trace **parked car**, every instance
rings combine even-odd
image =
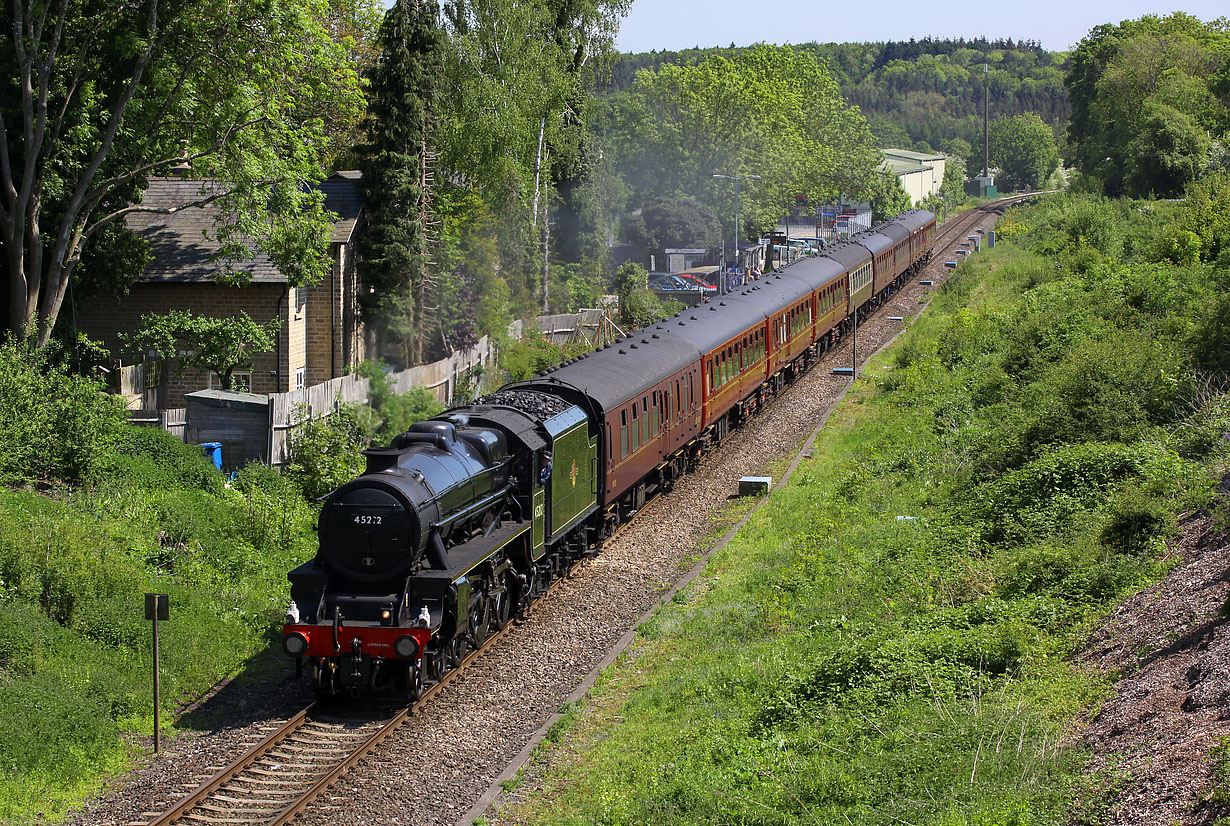
[[[688,289],[708,291],[716,291],[718,286],[714,283],[709,283],[703,275],[695,273],[679,273],[675,275],[689,285]]]
[[[676,275],[660,273],[655,273],[649,275],[648,282],[648,287],[653,290],[666,291],[685,290],[694,289],[688,283]]]

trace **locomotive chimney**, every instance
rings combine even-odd
[[[366,473],[377,473],[391,469],[397,465],[398,458],[404,451],[392,448],[371,448],[361,452],[367,459]]]

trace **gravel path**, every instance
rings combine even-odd
[[[377,824],[449,824],[463,815],[627,630],[675,583],[707,545],[740,476],[762,473],[776,461],[791,455],[848,388],[850,379],[832,375],[832,365],[849,365],[849,339],[705,459],[699,471],[680,480],[672,492],[651,502],[639,517],[546,604],[510,634],[497,641],[466,673],[442,690],[426,708],[383,745],[297,823],[303,826]],[[273,667],[277,677],[227,686],[183,722],[196,728],[171,741],[160,756],[148,759],[69,823],[75,826],[117,826],[152,819],[147,813],[162,811],[307,702],[306,687],[289,681],[289,668]],[[915,279],[858,328],[860,361],[892,340],[904,326],[888,317],[916,315],[925,288]],[[946,251],[939,249],[922,277],[938,284],[946,277]],[[983,213],[976,226],[992,227],[995,216]]]

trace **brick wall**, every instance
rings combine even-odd
[[[199,315],[223,316],[237,315],[241,310],[260,323],[276,318],[287,319],[292,297],[284,284],[253,284],[246,287],[231,287],[210,283],[137,283],[123,298],[101,297],[78,309],[77,329],[94,339],[99,340],[116,356],[128,353],[119,340],[119,332],[135,332],[143,314],[168,312],[173,309],[184,309]],[[288,346],[296,337],[283,325],[275,352],[257,356],[254,360],[252,393],[284,392],[291,388],[294,376]],[[167,372],[168,379],[165,397],[159,399],[161,407],[184,407],[184,393],[208,387],[208,377],[191,369],[180,369],[173,364]],[[132,362],[131,353],[125,363]]]
[[[357,304],[357,276],[353,245],[335,244],[331,250],[332,264],[329,276],[311,288],[308,294],[306,328],[306,356],[308,386],[315,385],[353,372],[355,367],[366,358],[366,349]]]

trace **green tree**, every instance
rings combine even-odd
[[[656,255],[661,265],[665,266],[665,248],[706,248],[716,246],[721,242],[722,228],[718,218],[709,207],[698,200],[687,196],[673,197],[664,196],[655,199],[645,206],[639,216],[634,216],[625,221],[625,232],[630,242],[645,250],[647,254]]]
[[[533,0],[511,4],[501,0],[448,0],[444,6],[448,43],[446,66],[451,92],[442,99],[441,164],[464,175],[466,186],[474,188],[508,224],[501,235],[520,247],[521,255],[514,261],[525,280],[513,292],[545,312],[550,302],[552,210],[575,210],[582,200],[593,204],[592,190],[586,186],[597,152],[591,139],[589,102],[598,67],[611,48],[618,20],[628,6],[628,0]]]
[[[633,203],[646,203],[657,197],[686,193],[716,207],[720,215],[734,215],[734,188],[729,181],[714,181],[713,174],[761,176],[740,189],[740,238],[769,225],[798,194],[815,203],[824,203],[842,193],[867,195],[881,157],[862,114],[844,103],[831,76],[816,56],[795,48],[760,45],[741,51],[734,57],[713,56],[695,65],[662,65],[656,72],[640,71],[630,92],[613,98],[606,144],[617,159],[617,167],[630,186]]]
[[[209,180],[190,201],[156,210],[167,213],[194,205],[215,204],[224,220],[213,230],[224,243],[222,255],[231,277],[244,278],[241,266],[229,267],[250,258],[254,248],[267,253],[294,284],[306,283],[327,271],[327,223],[321,194],[307,185],[322,178],[334,148],[328,124],[354,119],[360,102],[356,73],[321,22],[322,6],[313,0],[243,0],[231,3],[79,0],[10,3],[0,50],[0,218],[4,289],[0,291],[5,328],[44,347],[49,340],[72,277],[90,243],[133,211],[153,209],[139,203],[148,176],[175,171]]]
[[[371,90],[367,124],[372,143],[362,148],[362,182],[369,224],[360,242],[359,276],[365,289],[360,297],[365,316],[377,327],[383,339],[395,342],[405,366],[423,362],[424,348],[433,328],[428,311],[438,279],[430,274],[427,257],[433,213],[431,199],[436,90],[441,81],[441,35],[437,23],[438,9],[434,0],[398,0],[386,15],[379,34],[381,57],[370,74]]]
[[[963,159],[950,156],[946,159],[944,176],[939,191],[924,201],[923,207],[932,211],[942,218],[952,213],[965,201],[964,182],[965,176]]]
[[[1005,190],[1040,189],[1059,164],[1059,157],[1055,142],[1053,130],[1034,113],[1025,113],[1012,117],[999,119],[990,124],[989,133],[991,164],[1000,170],[998,181]]]
[[[510,311],[511,293],[507,282],[500,276],[503,266],[499,241],[501,227],[490,206],[474,190],[453,190],[443,192],[439,202],[442,230],[441,271],[450,274],[451,278],[468,286],[473,300],[464,317],[473,324],[473,335],[489,336],[498,344],[503,344],[507,336],[507,330],[513,319]],[[446,326],[457,324],[462,320],[448,313],[447,303],[441,309],[441,323]]]
[[[195,368],[200,372],[210,370],[217,374],[224,390],[234,390],[234,371],[251,369],[254,356],[272,351],[276,345],[281,322],[275,318],[261,325],[242,311],[238,316],[217,318],[195,315],[188,311],[175,310],[164,314],[143,314],[139,329],[134,333],[121,336],[131,348],[141,351],[152,350],[165,359],[178,358],[181,366]]]
[[[1175,108],[1151,99],[1145,102],[1143,115],[1135,135],[1129,145],[1126,182],[1128,191],[1140,195],[1152,194],[1161,197],[1174,197],[1182,194],[1186,186],[1200,175],[1209,160],[1210,140],[1206,132],[1191,117]]]
[[[1199,159],[1199,131],[1215,139],[1223,137],[1230,122],[1230,113],[1222,101],[1230,82],[1230,33],[1222,20],[1208,23],[1180,12],[1164,17],[1149,15],[1119,24],[1096,26],[1073,52],[1065,79],[1072,105],[1072,118],[1066,133],[1070,164],[1109,195],[1175,194],[1209,164],[1209,158]],[[1156,164],[1142,163],[1140,152],[1159,152],[1166,157]]]
[[[881,222],[914,206],[897,175],[890,172],[876,172],[872,193],[872,222]]]

